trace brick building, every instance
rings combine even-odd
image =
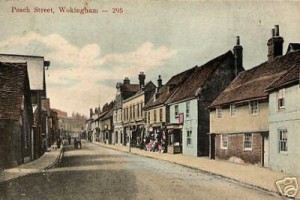
[[[7,168],[19,165],[19,164],[30,161],[33,156],[33,134],[32,130],[33,122],[33,115],[31,102],[30,87],[26,63],[0,63],[0,138],[0,161],[1,167]]]

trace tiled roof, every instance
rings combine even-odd
[[[192,67],[194,68],[189,69],[178,74],[173,76],[158,92],[159,92],[159,94],[158,98],[154,101],[154,97],[153,96],[145,106],[144,109],[149,109],[149,108],[157,106],[161,104],[164,104],[168,99],[174,92],[178,87],[197,67]],[[171,91],[170,89],[169,91],[169,87],[172,87]]]
[[[20,111],[22,103],[23,96],[25,92],[29,92],[29,84],[27,70],[27,63],[0,63],[0,119],[6,119],[19,120],[20,116]],[[28,91],[25,91],[25,86],[26,82],[28,85]]]
[[[296,83],[294,84],[299,84],[300,74],[300,64],[297,64],[295,65],[284,74],[281,76],[275,81],[270,85],[269,85],[267,89],[268,91],[271,90],[279,88],[285,86],[289,84]]]
[[[216,58],[201,66],[196,68],[193,72],[178,89],[174,95],[167,101],[167,103],[171,103],[195,97],[197,92],[211,77],[214,74],[215,70],[219,68],[225,62],[229,59],[233,60],[233,52],[229,51],[224,54],[223,54]]]
[[[271,84],[284,74],[296,64],[300,64],[300,51],[294,51],[296,52],[291,52],[283,56],[279,57],[272,61],[268,61],[261,64],[249,70],[240,73],[235,79],[217,98],[210,106],[211,107],[217,106],[225,104],[229,104],[235,102],[240,102],[247,101],[253,99],[268,98],[268,93],[266,90]]]
[[[139,84],[122,84],[121,87],[121,91],[124,92],[135,92],[139,91],[140,87],[139,88]]]

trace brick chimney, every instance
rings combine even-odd
[[[243,70],[243,48],[240,44],[240,38],[238,35],[236,38],[236,44],[233,49],[234,53],[235,74],[237,77],[237,75],[242,68]]]
[[[144,88],[145,82],[145,74],[142,72],[140,72],[139,77],[139,81],[140,89]]]
[[[157,82],[158,84],[158,91],[162,86],[162,82],[161,75],[159,75],[158,78]]]
[[[283,50],[283,45],[284,39],[280,36],[279,31],[279,25],[275,25],[275,26],[272,30],[272,38],[269,39],[267,44],[268,46],[268,61],[272,61],[278,56],[282,56]]]
[[[128,77],[125,77],[123,81],[123,84],[130,84],[130,81]]]

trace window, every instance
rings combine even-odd
[[[157,121],[156,109],[155,111],[154,109],[154,123],[158,122]]]
[[[250,133],[245,133],[244,136],[244,150],[252,150],[252,134]]]
[[[287,129],[279,129],[279,152],[286,152],[288,151],[287,136]]]
[[[222,118],[222,108],[220,107],[219,106],[216,110],[217,119],[218,118]]]
[[[250,101],[249,104],[250,114],[254,115],[257,114],[258,114],[258,101]]]
[[[188,102],[190,101],[186,102],[186,117],[189,117],[190,115],[190,102]]]
[[[132,113],[133,111],[132,118],[135,119],[135,110],[136,108],[135,107],[137,106],[133,105],[132,108]]]
[[[230,106],[230,110],[231,116],[235,116],[236,114],[236,105],[235,104],[231,104]]]
[[[227,149],[228,147],[228,135],[226,134],[222,135],[221,136],[221,149]]]
[[[278,110],[284,110],[285,108],[285,89],[282,89],[278,91]]]
[[[150,123],[150,111],[146,112],[148,113],[148,123]]]
[[[159,117],[161,123],[163,120],[163,111],[161,107],[159,110]]]
[[[137,104],[137,118],[141,117],[140,116],[140,106],[141,105]]]
[[[187,130],[187,146],[193,145],[192,144],[192,130]]]
[[[176,118],[180,117],[179,116],[179,112],[178,108],[179,110],[178,105],[175,105],[174,108],[175,119]]]

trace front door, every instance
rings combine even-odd
[[[263,157],[264,161],[264,167],[268,167],[269,155],[269,140],[268,136],[264,136],[263,139],[264,137],[264,150],[263,148],[264,154],[264,159]]]

